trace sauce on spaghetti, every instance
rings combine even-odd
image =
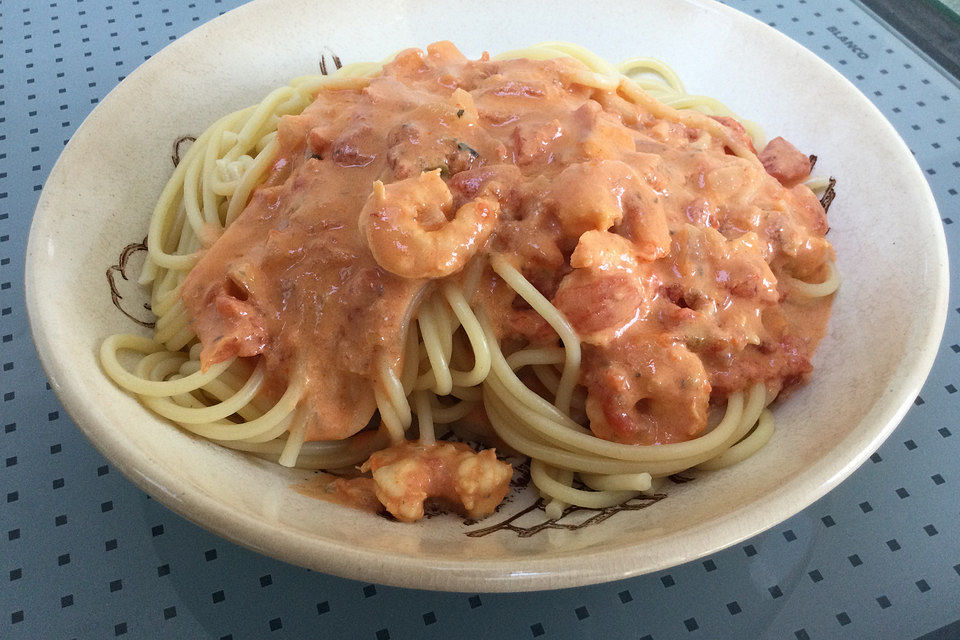
[[[824,209],[803,182],[810,174],[810,159],[779,137],[752,159],[730,154],[729,140],[751,143],[737,121],[716,117],[725,129],[699,128],[660,118],[617,91],[605,91],[583,83],[585,68],[574,60],[469,60],[443,41],[426,50],[404,50],[362,89],[322,89],[303,114],[281,118],[278,134],[280,152],[266,182],[258,188],[240,217],[206,248],[181,293],[201,342],[204,367],[236,356],[261,358],[266,365],[268,393],[280,394],[292,375],[303,379],[312,414],[306,440],[342,440],[369,425],[377,407],[373,392],[385,367],[399,372],[406,329],[423,293],[443,278],[462,278],[466,263],[492,253],[503,253],[568,318],[582,340],[584,358],[579,381],[586,389],[589,426],[598,437],[621,443],[646,445],[687,441],[705,430],[710,405],[763,380],[773,393],[805,381],[811,370],[810,358],[825,329],[831,298],[801,298],[783,284],[785,278],[819,281],[833,257]],[[555,345],[559,339],[548,324],[487,268],[472,304],[486,310],[502,343]]]

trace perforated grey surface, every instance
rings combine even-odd
[[[960,321],[960,300],[953,293],[945,338],[931,376],[903,423],[871,460],[825,498],[771,531],[716,555],[660,573],[603,585],[545,593],[507,595],[434,593],[375,586],[313,573],[244,550],[200,529],[157,504],[117,473],[80,435],[47,386],[29,336],[22,289],[24,250],[32,213],[45,178],[69,136],[99,100],[138,64],[176,37],[240,3],[234,1],[0,0],[0,423],[0,638],[204,637],[217,638],[575,638],[911,638],[940,628],[939,638],[960,638],[960,610]],[[812,0],[779,4],[749,0],[734,0],[729,4],[768,23],[810,48],[854,82],[886,115],[909,144],[938,198],[951,252],[959,251],[960,90],[849,0]]]

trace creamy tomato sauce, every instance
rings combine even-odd
[[[262,359],[270,388],[277,394],[294,375],[305,383],[304,404],[312,410],[307,440],[343,439],[366,427],[377,409],[373,391],[385,366],[399,373],[404,334],[423,292],[442,278],[459,278],[467,261],[494,252],[507,254],[527,278],[569,318],[584,344],[580,383],[586,387],[589,424],[596,436],[621,443],[649,444],[685,441],[704,431],[710,404],[763,380],[773,392],[803,382],[811,371],[810,357],[823,334],[831,298],[803,299],[782,283],[785,276],[819,282],[833,257],[824,210],[806,185],[811,161],[779,137],[752,159],[732,155],[722,139],[706,130],[659,118],[619,93],[581,85],[582,67],[574,60],[468,60],[448,43],[436,43],[426,51],[406,50],[360,89],[323,90],[301,115],[283,117],[278,128],[280,152],[264,185],[257,189],[240,217],[207,248],[184,284],[182,296],[202,344],[205,367],[235,356]],[[473,303],[487,311],[503,344],[558,344],[555,332],[488,269]],[[733,134],[749,142],[738,122],[717,118]]]

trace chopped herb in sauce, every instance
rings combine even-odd
[[[469,153],[473,159],[479,156],[478,152],[464,142],[459,142],[457,146],[461,151],[465,151]]]

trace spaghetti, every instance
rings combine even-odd
[[[531,477],[554,518],[568,505],[603,509],[650,491],[660,478],[691,468],[713,471],[756,453],[773,435],[773,417],[766,407],[781,390],[803,381],[839,282],[822,209],[808,186],[810,165],[782,138],[765,145],[759,127],[742,120],[713,98],[688,94],[672,69],[651,58],[633,58],[615,66],[574,44],[548,43],[470,62],[446,42],[422,51],[406,50],[385,64],[348,64],[333,74],[298,78],[255,105],[220,118],[189,147],[160,196],[150,224],[142,285],[150,287],[156,322],[153,338],[117,334],[105,340],[99,353],[105,373],[154,412],[198,436],[293,468],[332,470],[360,467],[373,475],[361,484],[400,520],[418,519],[425,499],[440,498],[474,517],[489,514],[507,491],[509,468],[492,457],[440,442],[451,430],[531,457]],[[337,479],[330,492],[349,484]]]

